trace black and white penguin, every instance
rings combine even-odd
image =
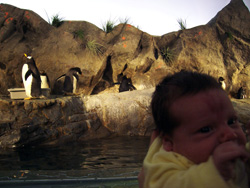
[[[243,99],[248,98],[246,96],[246,92],[244,88],[242,87],[240,87],[237,93],[237,99]]]
[[[75,94],[76,93],[77,83],[79,79],[79,74],[82,74],[81,69],[79,67],[75,67],[70,69],[69,70],[66,74],[64,74],[62,75],[56,79],[54,84],[53,91],[54,94],[73,94],[71,93]]]
[[[119,91],[119,92],[130,91],[135,90],[137,89],[133,86],[132,81],[129,77],[128,79],[125,75],[122,77],[122,80],[120,84]]]
[[[79,67],[75,67],[70,69],[69,70],[65,75],[65,78],[63,87],[63,91],[66,93],[71,93],[75,94],[76,93],[77,83],[79,79],[79,74],[81,75],[82,73],[80,68]]]
[[[41,81],[40,74],[36,65],[35,62],[34,58],[32,56],[28,56],[25,54],[23,55],[26,57],[26,61],[23,65],[22,70],[22,78],[25,89],[26,94],[28,98],[25,99],[27,99],[43,97],[42,95],[41,88]]]
[[[50,81],[48,76],[44,70],[40,71],[41,85],[42,90],[44,88],[50,88]]]
[[[226,86],[225,79],[223,77],[219,77],[218,81],[221,86],[223,90],[226,90]]]
[[[120,85],[119,88],[119,92],[130,91],[135,90],[137,89],[133,86],[131,78],[127,78],[125,74],[124,76],[123,73],[120,74],[117,76],[118,80],[118,82],[112,84],[115,85],[117,84]]]

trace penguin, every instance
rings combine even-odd
[[[240,87],[237,93],[237,99],[243,99],[247,98],[246,95],[246,91],[242,88],[244,87]]]
[[[60,77],[56,78],[56,79],[53,86],[52,93],[53,94],[59,95],[63,95],[64,94],[63,91],[63,85],[65,77],[65,74],[61,75]]]
[[[22,70],[22,78],[25,89],[26,94],[28,98],[24,98],[26,99],[37,98],[44,97],[42,96],[41,87],[41,81],[40,74],[37,67],[34,59],[32,56],[28,56],[25,54],[23,55],[26,57],[26,61],[23,65]]]
[[[122,80],[120,84],[119,91],[119,92],[130,91],[135,90],[137,89],[133,86],[132,81],[129,77],[128,79],[125,75],[122,77]]]
[[[68,69],[70,70],[66,73],[63,87],[63,91],[66,93],[71,93],[75,94],[76,93],[77,83],[79,79],[79,74],[81,75],[82,73],[80,68],[79,67],[75,67],[70,69]]]
[[[226,90],[226,86],[225,79],[223,77],[219,77],[218,81],[221,86],[223,90]]]
[[[82,73],[80,68],[78,67],[74,67],[70,69],[69,69],[67,73],[62,75],[55,80],[53,91],[56,94],[74,94],[76,93],[77,83],[79,79],[79,74],[81,75]]]
[[[131,79],[126,77],[127,76],[122,74],[124,73],[120,73],[117,77],[118,78],[118,82],[112,84],[115,85],[117,84],[120,85],[119,88],[119,92],[130,91],[135,90],[137,89],[133,86],[132,81]]]
[[[41,85],[42,90],[44,88],[50,88],[50,81],[48,76],[44,70],[40,71]]]

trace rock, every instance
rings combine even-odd
[[[20,147],[34,145],[51,145],[62,144],[70,142],[83,142],[90,139],[97,139],[107,137],[114,135],[149,136],[155,127],[150,107],[151,98],[154,88],[149,89],[130,91],[119,93],[107,93],[95,95],[63,97],[54,99],[28,100],[30,101],[22,100],[1,99],[0,102],[1,119],[0,124],[0,147]],[[232,99],[232,102],[239,116],[240,123],[244,126],[249,122],[250,112],[249,107],[250,103],[250,99]]]
[[[235,99],[231,99],[232,101],[232,103],[237,113],[238,113],[240,122],[244,125],[245,125],[250,122],[250,112],[249,108],[250,104],[250,100],[248,99],[238,99],[240,100]]]
[[[149,90],[133,91],[133,99],[130,92],[103,94],[87,96],[71,96],[52,99],[22,100],[0,99],[0,119],[0,147],[20,147],[32,145],[64,144],[66,142],[82,142],[86,140],[107,137],[113,135],[132,135],[149,136],[154,126],[149,105],[153,89],[147,89]]]
[[[245,87],[249,92],[250,84],[250,68],[249,64],[250,60],[250,51],[249,30],[250,14],[242,0],[231,0],[231,2],[224,8],[207,24],[193,28],[170,33],[160,36],[152,36],[128,24],[120,24],[115,27],[112,32],[106,33],[94,25],[84,21],[65,21],[57,28],[49,24],[32,11],[20,9],[6,4],[0,4],[1,23],[0,30],[3,34],[0,37],[0,94],[4,95],[8,94],[7,89],[17,87],[22,87],[21,72],[23,53],[31,54],[35,59],[39,70],[44,70],[48,75],[51,81],[51,86],[53,87],[55,79],[66,72],[69,68],[77,66],[81,68],[83,75],[79,80],[78,87],[78,93],[86,95],[110,92],[118,93],[118,88],[112,85],[118,81],[118,77],[121,73],[128,78],[132,80],[132,84],[139,90],[150,88],[154,87],[165,75],[184,69],[208,73],[216,78],[224,77],[227,85],[226,91],[234,97],[240,87]]]
[[[87,112],[95,112],[98,118],[100,119],[102,126],[106,127],[110,132],[116,133],[122,135],[142,135],[140,136],[150,135],[151,132],[154,126],[150,107],[151,96],[154,88],[149,89],[137,91],[129,91],[117,94],[113,93],[103,94],[97,95],[85,96],[83,100],[84,100],[85,107]]]

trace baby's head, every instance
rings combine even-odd
[[[153,116],[158,130],[162,133],[171,134],[174,128],[178,126],[180,120],[173,117],[170,111],[170,108],[173,103],[180,98],[187,96],[194,95],[200,92],[206,91],[210,89],[217,89],[222,90],[220,84],[212,77],[208,75],[194,72],[185,71],[181,71],[181,72],[165,77],[157,86],[152,98],[151,104]]]
[[[156,87],[151,103],[153,115],[157,128],[163,137],[163,145],[165,150],[169,151],[173,151],[186,157],[195,163],[200,163],[206,161],[218,145],[224,142],[233,141],[240,145],[244,145],[246,141],[242,130],[239,124],[236,113],[233,108],[232,104],[227,95],[218,82],[211,76],[205,74],[183,71],[167,77]]]

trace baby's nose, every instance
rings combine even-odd
[[[219,131],[221,131],[220,136],[220,143],[223,143],[229,141],[235,140],[237,139],[237,135],[232,128],[227,125],[226,125]]]

